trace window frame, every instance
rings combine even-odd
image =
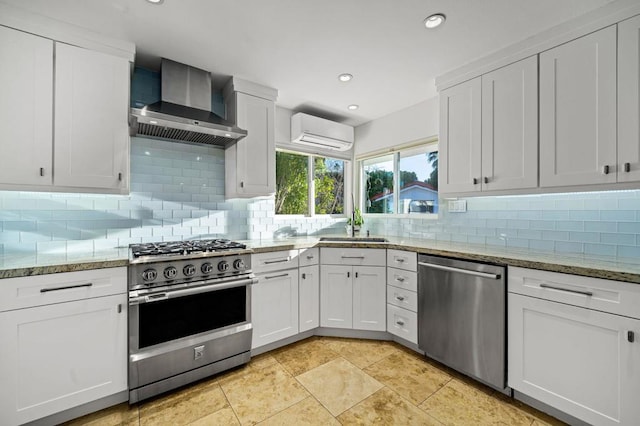
[[[324,154],[318,154],[281,148],[276,148],[276,153],[283,152],[307,157],[307,177],[308,199],[308,214],[280,214],[274,213],[277,218],[309,218],[314,217],[347,218],[348,208],[349,204],[347,194],[351,194],[352,184],[351,161],[340,157],[332,157],[330,153]],[[344,162],[343,175],[344,183],[343,214],[315,214],[315,173],[314,158],[328,158]]]
[[[439,151],[439,145],[437,137],[435,137],[417,142],[401,145],[391,149],[373,152],[357,157],[356,162],[358,169],[358,180],[357,185],[358,201],[357,205],[363,213],[363,216],[373,218],[403,218],[438,219],[439,213],[398,213],[400,202],[400,161],[403,153],[422,150],[422,148],[426,148],[425,153]],[[364,191],[366,187],[365,180],[364,165],[365,161],[380,157],[393,155],[393,197],[394,213],[365,213],[366,210],[364,206],[366,197]]]

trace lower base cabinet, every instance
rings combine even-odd
[[[281,271],[275,271],[257,275],[260,281],[252,286],[252,318],[253,330],[252,349],[298,334],[298,301],[299,297],[298,288],[298,268]]]
[[[299,272],[299,333],[319,327],[320,286],[319,267],[316,263],[316,265],[300,267]]]
[[[127,294],[107,296],[8,311],[0,313],[0,335],[2,339],[0,346],[0,421],[3,425],[18,425],[38,419],[108,396],[127,390]]]
[[[509,320],[509,387],[593,425],[640,425],[640,343],[640,320],[542,299],[510,293],[508,297]]]

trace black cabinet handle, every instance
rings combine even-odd
[[[78,288],[86,287],[90,287],[94,284],[90,283],[87,283],[83,284],[75,285],[59,287],[45,288],[40,289],[40,292],[43,293],[62,290]]]
[[[624,172],[628,172],[627,173],[631,171],[631,165],[628,161],[627,163],[624,163]]]
[[[628,331],[627,336],[627,341],[633,343],[635,339],[635,336],[633,331]]]
[[[302,275],[302,279],[306,279],[306,273],[303,273]]]

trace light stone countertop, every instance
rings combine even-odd
[[[621,259],[599,256],[575,255],[556,253],[547,253],[526,249],[445,242],[431,240],[396,237],[385,237],[389,242],[381,243],[358,242],[358,237],[352,241],[331,242],[319,241],[319,237],[293,237],[285,239],[261,240],[246,240],[242,242],[255,253],[315,247],[351,247],[399,249],[418,253],[451,257],[462,259],[586,276],[640,284],[640,259]],[[72,254],[42,257],[6,256],[0,258],[0,278],[20,277],[54,273],[128,266],[128,249],[118,248],[110,251],[104,251],[98,254]]]

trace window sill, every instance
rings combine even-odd
[[[370,213],[363,214],[364,219],[369,218],[373,219],[375,218],[398,219],[404,219],[408,218],[413,219],[419,219],[436,220],[439,218],[439,214],[413,213],[398,214]]]

